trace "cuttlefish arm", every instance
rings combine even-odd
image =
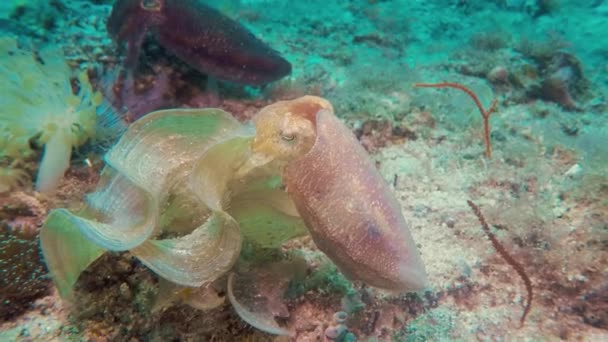
[[[279,102],[263,109],[254,120],[257,132],[252,147],[257,160],[264,160],[268,163],[276,163],[283,168],[283,179],[287,187],[288,194],[306,225],[315,243],[339,268],[349,279],[362,281],[369,285],[383,289],[399,291],[413,291],[422,289],[426,283],[426,273],[412,237],[397,200],[369,157],[355,137],[333,113],[332,106],[325,100],[317,97],[308,96],[291,101]]]

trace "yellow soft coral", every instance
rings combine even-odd
[[[17,168],[13,165],[6,167],[0,167],[0,194],[8,192],[14,188],[16,188],[26,184],[28,178],[26,172]]]
[[[43,49],[38,55],[18,47],[16,41],[10,38],[2,38],[0,42],[0,76],[4,81],[3,94],[0,100],[0,154],[1,159],[18,160],[24,159],[33,153],[30,146],[33,139],[38,145],[44,145],[44,152],[36,180],[36,189],[42,192],[50,192],[55,189],[69,165],[72,147],[81,145],[94,134],[96,118],[96,109],[100,104],[102,99],[101,95],[93,91],[85,71],[78,75],[78,89],[74,92],[71,81],[72,72],[66,63],[62,52],[55,49]]]

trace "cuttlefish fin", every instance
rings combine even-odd
[[[206,222],[197,228],[191,233],[178,238],[159,240],[148,240],[130,251],[157,274],[170,281],[183,286],[198,287],[206,283],[214,281],[229,270],[236,261],[240,253],[242,239],[237,222],[225,212],[213,212]]]
[[[48,217],[40,234],[41,247],[43,255],[51,277],[55,284],[61,297],[71,300],[73,296],[72,290],[80,274],[91,264],[105,252],[104,249],[91,242],[82,234],[72,219],[71,221],[72,214],[64,209],[58,209],[52,211]]]
[[[150,113],[133,123],[121,138],[119,142],[108,152],[104,158],[107,164],[128,178],[133,183],[148,191],[155,197],[159,199],[166,195],[167,191],[176,180],[185,179],[192,170],[192,166],[203,156],[211,146],[234,137],[251,135],[251,132],[228,113],[219,109],[171,109]]]
[[[305,272],[306,264],[303,259],[299,258],[289,261],[281,261],[251,268],[245,271],[232,272],[228,277],[227,295],[233,307],[237,313],[244,321],[257,328],[268,333],[277,335],[294,336],[294,332],[283,327],[277,323],[275,317],[289,318],[289,312],[283,301],[283,295],[290,281],[294,278],[300,277]]]
[[[40,237],[42,252],[49,271],[59,290],[61,296],[70,297],[72,288],[81,272],[85,269],[106,250],[119,251],[125,251],[140,244],[148,238],[154,230],[157,220],[155,210],[157,206],[150,194],[133,184],[126,178],[116,174],[110,169],[104,169],[97,192],[88,196],[88,205],[82,212],[77,215],[65,209],[54,209],[48,216],[41,230]]]
[[[272,188],[273,179],[264,180],[268,187],[252,188],[251,190],[235,195],[231,203],[230,209],[230,213],[240,225],[241,231],[245,239],[262,248],[278,248],[284,243],[294,238],[306,235],[308,231],[304,223],[299,216],[287,194],[282,188]]]
[[[250,136],[238,136],[218,143],[207,150],[203,156],[199,159],[194,167],[190,176],[190,187],[199,200],[205,204],[210,209],[214,211],[222,211],[227,209],[226,205],[230,202],[233,191],[231,184],[239,167],[246,161],[249,154],[249,147],[252,137]]]

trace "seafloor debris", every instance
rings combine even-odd
[[[485,156],[490,160],[492,156],[492,152],[490,136],[491,136],[490,129],[490,125],[489,120],[491,115],[496,109],[497,103],[497,99],[493,99],[493,100],[488,109],[484,109],[484,108],[476,94],[471,90],[465,86],[457,83],[447,82],[440,83],[433,84],[421,83],[417,83],[413,86],[418,87],[451,88],[459,89],[464,92],[473,100],[479,111],[483,119],[484,134]]]
[[[500,255],[516,272],[523,280],[528,294],[528,298],[522,315],[520,321],[521,326],[523,326],[528,315],[532,305],[533,295],[532,283],[523,266],[512,257],[491,231],[479,207],[471,201],[469,199],[467,202],[480,222],[484,231],[490,240],[494,248]]]

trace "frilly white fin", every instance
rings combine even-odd
[[[206,224],[202,224],[188,235],[176,239],[156,241],[148,240],[160,225],[159,217],[167,207],[168,201],[177,182],[186,180],[194,165],[210,146],[236,136],[252,135],[251,131],[233,118],[230,114],[218,109],[176,109],[152,113],[134,123],[105,157],[107,164],[96,192],[88,197],[87,215],[82,217],[63,210],[55,210],[49,216],[41,232],[42,249],[50,271],[62,294],[68,294],[81,272],[106,249],[118,251],[129,250],[139,246],[136,250],[146,264],[163,276],[183,285],[197,286],[226,272],[234,262],[240,251],[241,239],[237,223],[225,214],[216,212]],[[197,218],[203,220],[209,214],[204,212]],[[171,208],[176,215],[180,208]],[[173,217],[166,221],[171,224],[175,221]]]
[[[209,208],[214,211],[220,211],[225,210],[224,205],[230,198],[229,183],[234,177],[237,170],[245,161],[249,153],[249,146],[252,136],[247,137],[238,137],[219,143],[214,146],[209,148],[196,164],[190,178],[191,189],[202,202]]]
[[[254,283],[247,276],[231,273],[228,278],[227,295],[233,307],[239,316],[246,322],[256,328],[265,332],[276,335],[293,336],[294,333],[282,327],[276,322],[275,317],[276,310],[271,309],[269,303],[269,298],[259,295]],[[274,284],[275,288],[280,287]]]
[[[251,169],[241,178],[235,179],[231,187],[233,196],[230,203],[229,212],[239,224],[244,238],[258,247],[265,248],[278,248],[286,241],[305,235],[309,232],[300,217],[293,203],[285,191],[281,177],[277,175],[277,171],[273,165],[259,165]]]
[[[163,206],[160,216],[159,231],[164,232],[176,233],[179,236],[190,233],[199,226],[202,225],[211,214],[211,212],[192,192],[189,182],[186,180],[176,184],[176,186],[170,190],[171,194],[167,201],[167,205]]]
[[[240,225],[244,238],[258,246],[264,248],[277,248],[287,241],[300,236],[306,235],[308,231],[300,217],[290,215],[288,207],[273,206],[271,196],[278,200],[284,197],[286,203],[291,203],[282,190],[275,190],[273,191],[262,191],[265,197],[250,197],[241,199],[238,195],[231,204],[230,213]]]
[[[105,252],[103,249],[92,243],[80,233],[78,224],[73,221],[74,215],[64,209],[56,209],[51,212],[48,217],[40,234],[41,249],[46,263],[52,277],[57,287],[61,297],[71,299],[72,289],[82,271]]]
[[[100,219],[94,220],[72,215],[67,218],[92,242],[107,250],[118,251],[128,250],[142,243],[154,232],[158,219],[158,202],[150,193],[140,188],[121,175],[114,172],[107,168],[103,171],[98,190],[87,197],[88,206]]]
[[[235,193],[233,201],[262,201],[267,205],[287,215],[295,217],[300,217],[293,203],[284,189],[284,185],[280,176],[276,174],[272,168],[262,168],[251,174],[243,180],[239,180],[242,184]]]
[[[133,182],[151,193],[155,197],[162,198],[170,184],[166,184],[182,177],[192,169],[183,166],[191,165],[205,153],[206,147],[234,136],[240,132],[244,135],[248,132],[247,128],[241,124],[228,113],[219,109],[170,109],[151,113],[134,122],[116,145],[105,156],[106,162]]]
[[[175,239],[157,240],[149,240],[130,251],[136,256],[147,266],[160,276],[177,284],[193,287],[198,287],[205,283],[213,281],[228,271],[234,264],[240,252],[242,239],[237,222],[230,216],[222,212],[214,212],[208,220],[190,234]]]
[[[288,260],[284,260],[268,264],[266,263],[247,269],[243,269],[229,275],[228,279],[227,292],[229,300],[240,317],[245,321],[255,327],[271,334],[293,336],[292,332],[280,326],[274,317],[289,318],[289,312],[283,301],[284,293],[291,279],[302,279],[306,272],[306,261],[301,257],[295,254]]]

